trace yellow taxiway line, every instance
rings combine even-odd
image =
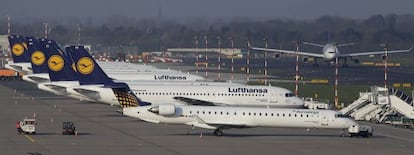
[[[24,135],[29,141],[34,142],[36,141],[31,137],[28,135]]]

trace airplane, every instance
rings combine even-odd
[[[322,53],[315,53],[296,51],[287,50],[275,49],[266,48],[252,47],[249,45],[251,49],[255,50],[264,51],[269,51],[288,54],[296,54],[303,56],[302,61],[302,62],[306,63],[309,61],[309,57],[313,57],[314,59],[314,66],[318,66],[317,61],[317,59],[321,59],[327,62],[335,62],[335,58],[344,59],[344,62],[343,67],[347,67],[347,63],[346,62],[347,58],[350,58],[357,65],[360,61],[358,57],[358,56],[375,55],[383,55],[383,59],[385,58],[384,54],[386,53],[384,51],[368,52],[342,54],[339,52],[338,47],[342,47],[346,46],[353,45],[353,43],[343,44],[329,43],[324,45],[305,42],[304,43],[304,44],[314,46],[323,48],[322,49]],[[405,50],[395,50],[387,51],[388,54],[395,53],[400,53],[409,52],[414,48],[410,47],[412,48]],[[280,57],[280,54],[276,54],[275,57],[278,58]]]
[[[213,84],[176,84],[172,85],[164,84],[147,84],[124,81],[136,95],[140,95],[140,99],[147,101],[153,104],[171,103],[213,106],[221,105],[236,106],[256,106],[279,107],[292,107],[303,108],[304,104],[303,100],[297,97],[289,90],[284,88],[271,86],[249,86],[238,84],[218,83],[210,82]],[[106,103],[112,105],[119,105],[114,98],[110,98],[111,94],[111,90],[95,85],[93,84],[102,83],[111,80],[106,74],[87,52],[86,52],[82,46],[76,46],[66,50],[77,54],[72,55],[76,66],[80,86],[72,86],[66,87],[66,92],[79,97],[80,98],[86,98],[95,100],[99,102]],[[54,72],[50,72],[52,75]]]
[[[152,105],[132,107],[123,108],[123,110],[119,112],[127,116],[137,118],[144,121],[159,124],[159,123],[172,124],[182,124],[200,128],[214,130],[213,134],[216,136],[223,136],[222,129],[239,128],[266,127],[293,128],[303,128],[308,129],[312,128],[325,129],[338,129],[343,131],[348,130],[349,136],[361,136],[365,137],[372,136],[373,132],[371,127],[367,126],[363,126],[358,124],[348,116],[343,115],[336,111],[328,110],[292,109],[270,108],[257,107],[255,108],[249,107],[213,106],[176,105],[170,104],[163,104],[161,105]]]
[[[37,42],[33,37],[25,37],[18,35],[10,35],[9,38],[10,47],[12,47],[12,55],[13,59],[15,59],[14,63],[7,64],[6,68],[18,71],[19,72],[23,71],[27,74],[23,76],[23,80],[28,81],[34,83],[40,83],[50,81],[47,72],[43,59],[34,59],[42,55],[43,51],[39,51],[40,46],[45,46],[48,39],[41,39]],[[152,81],[163,82],[176,81],[180,82],[197,81],[204,81],[203,77],[196,75],[192,75],[188,73],[184,73],[177,71],[172,70],[160,69],[151,66],[145,65],[131,64],[123,62],[98,62],[103,66],[105,66],[104,70],[108,73],[111,78],[123,81]],[[54,46],[60,51],[62,51],[59,46],[55,42]],[[35,72],[34,72],[32,67],[37,68],[43,68]],[[31,46],[27,46],[29,38],[30,38]],[[32,55],[35,51],[36,55]],[[140,73],[139,75],[136,73]]]
[[[23,72],[27,74],[29,74],[32,72],[30,68],[31,66],[30,62],[30,57],[27,53],[27,47],[26,38],[22,36],[18,35],[10,35],[9,37],[8,35],[9,44],[11,51],[13,62],[8,62],[8,64],[5,64],[5,68],[16,71],[17,72]]]

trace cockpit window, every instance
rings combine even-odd
[[[292,93],[291,93],[287,93],[286,92],[285,97],[292,97],[296,95]]]
[[[335,117],[338,118],[352,118],[348,115],[340,114],[335,114]]]

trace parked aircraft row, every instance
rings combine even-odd
[[[241,128],[262,126],[267,127],[327,128],[344,130],[348,129],[348,133],[359,135],[363,133],[367,136],[372,133],[367,130],[361,132],[362,127],[352,120],[335,111],[327,110],[315,110],[291,109],[302,107],[304,102],[287,89],[273,86],[249,86],[237,84],[222,83],[208,84],[196,84],[192,82],[180,84],[149,84],[132,82],[127,80],[113,81],[86,50],[83,46],[67,46],[63,52],[53,40],[29,38],[24,40],[16,36],[9,36],[11,47],[19,46],[23,47],[23,52],[28,52],[31,57],[31,67],[34,71],[42,67],[46,67],[50,78],[50,82],[37,83],[39,88],[53,93],[90,101],[94,101],[123,106],[123,114],[149,122],[158,123],[187,124],[191,126],[215,130],[214,135],[219,136],[223,135],[221,129],[234,128]],[[20,51],[13,51],[17,49],[12,47],[12,53],[18,58]],[[27,49],[24,45],[27,40]],[[142,73],[136,72],[138,76]]]

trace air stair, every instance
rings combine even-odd
[[[388,89],[381,87],[373,86],[371,88],[371,92],[360,93],[360,97],[347,107],[344,108],[339,111],[343,114],[349,115],[357,120],[362,120],[371,121],[379,123],[386,122],[383,120],[388,120],[392,117],[399,116],[414,121],[414,105],[412,97],[407,96],[401,91],[397,89],[392,88]],[[412,93],[414,94],[414,90]]]
[[[414,108],[413,99],[410,97],[406,95],[401,91],[397,89],[390,89],[390,93],[391,109],[396,111],[409,119],[414,119]]]
[[[353,112],[361,108],[372,102],[369,100],[372,93],[370,92],[360,92],[360,97],[352,103],[346,107],[341,109],[339,112],[345,115],[348,115]]]

